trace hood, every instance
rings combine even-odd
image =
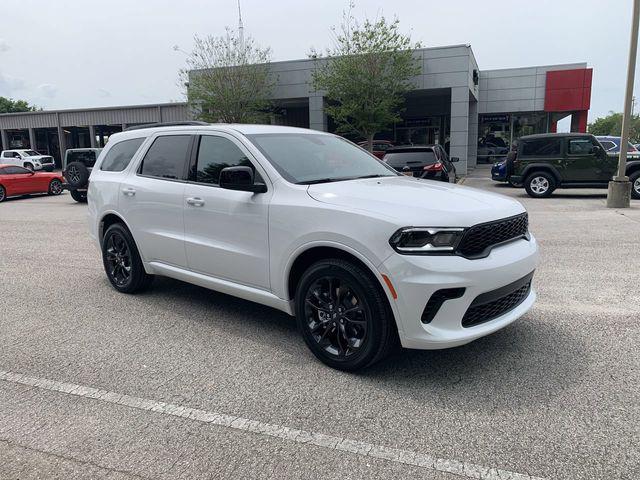
[[[462,186],[404,176],[400,176],[309,185],[308,194],[315,200],[349,210],[358,210],[382,217],[395,223],[400,227],[407,226],[467,227],[473,225],[516,215],[525,211],[524,207],[517,201],[504,196]]]

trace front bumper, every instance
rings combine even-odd
[[[462,327],[462,319],[474,300],[479,296],[514,283],[535,271],[538,259],[538,247],[535,239],[532,235],[530,240],[521,239],[494,248],[487,258],[470,260],[456,256],[413,256],[393,254],[381,265],[381,271],[390,277],[398,296],[394,306],[402,345],[407,348],[424,349],[441,349],[462,345],[501,329],[526,313],[533,305],[536,295],[532,287],[522,302],[498,317],[471,327]],[[437,290],[465,288],[461,297],[446,300],[429,323],[423,323],[421,318],[428,301]]]

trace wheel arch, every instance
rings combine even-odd
[[[313,263],[324,259],[335,258],[349,261],[362,268],[374,278],[377,285],[381,288],[388,307],[400,335],[402,331],[394,303],[390,297],[391,293],[388,286],[385,284],[381,274],[370,261],[357,252],[353,251],[347,247],[339,244],[315,244],[298,251],[292,258],[286,273],[286,292],[289,301],[294,301],[296,286],[304,273]]]
[[[535,163],[527,166],[523,172],[522,178],[524,182],[529,176],[538,171],[541,171],[552,174],[558,186],[561,182],[561,176],[557,169],[553,166],[548,164],[542,163]]]
[[[627,162],[626,175],[629,176],[634,173],[640,171],[640,161]]]

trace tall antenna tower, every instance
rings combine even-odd
[[[240,0],[237,1],[238,7],[238,13],[239,17],[238,22],[238,32],[240,45],[243,50],[244,46],[244,30],[242,21],[241,12]]]

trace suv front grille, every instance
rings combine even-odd
[[[512,310],[522,303],[527,297],[531,289],[533,272],[525,277],[511,284],[496,290],[482,294],[473,301],[462,319],[462,326],[466,328],[478,325],[489,321],[499,317]]]
[[[528,215],[525,211],[525,213],[509,218],[476,225],[467,229],[457,248],[457,253],[468,258],[480,258],[488,255],[490,251],[494,246],[513,240],[521,238],[527,238],[528,234]]]

